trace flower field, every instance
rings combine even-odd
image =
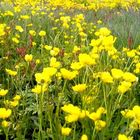
[[[140,140],[140,47],[140,0],[49,0],[1,0],[0,3],[0,140]]]

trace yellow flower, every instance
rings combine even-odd
[[[140,73],[140,63],[137,63],[136,65],[136,69],[133,71],[136,73]]]
[[[121,113],[125,118],[129,118],[133,121],[130,123],[130,128],[135,129],[139,129],[140,123],[140,106],[136,105],[135,105],[132,110],[126,109],[123,111],[121,111]]]
[[[29,30],[29,34],[33,36],[37,35],[35,34],[37,33],[33,30]]]
[[[61,130],[62,135],[67,136],[69,135],[72,129],[68,127],[62,127]]]
[[[87,37],[87,34],[82,31],[78,34],[82,37]]]
[[[124,52],[128,52],[129,50],[129,48],[126,48],[124,46],[122,51]]]
[[[125,72],[123,75],[123,79],[128,82],[136,82],[137,81],[137,77],[132,73],[128,72]]]
[[[5,119],[9,117],[10,117],[11,113],[12,113],[11,109],[7,109],[6,111],[6,108],[0,108],[0,118]]]
[[[123,94],[129,90],[132,84],[130,83],[132,82],[128,82],[124,81],[120,83],[122,84],[118,86],[118,92],[122,94]]]
[[[14,12],[16,13],[21,11],[21,7],[17,6],[15,7],[14,8]]]
[[[106,122],[101,120],[97,120],[96,122],[95,120],[95,129],[99,131],[103,129],[106,125]]]
[[[88,117],[94,121],[99,120],[101,118],[101,114],[99,113],[94,112],[88,115]]]
[[[30,23],[26,26],[28,27],[32,27],[33,25],[34,24]]]
[[[31,62],[33,58],[33,55],[31,54],[26,54],[25,57],[24,57],[26,62]]]
[[[17,63],[19,64],[16,64],[15,68],[18,69],[24,66],[23,65],[22,63]]]
[[[137,105],[133,107],[133,112],[135,113],[135,117],[138,119],[140,119],[140,106]]]
[[[33,47],[36,46],[36,42],[32,42]]]
[[[89,112],[86,110],[82,110],[77,106],[71,105],[73,104],[69,104],[67,105],[63,105],[65,106],[61,107],[62,110],[68,114],[65,118],[65,119],[67,122],[68,123],[74,122],[78,120],[78,119],[82,119],[89,115]]]
[[[4,35],[5,35],[5,30],[6,24],[0,24],[0,37]]]
[[[60,62],[55,59],[57,58],[53,57],[50,59],[50,66],[56,68],[60,67]]]
[[[94,59],[91,57],[89,57],[91,56],[85,53],[83,55],[82,52],[79,56],[79,61],[83,66],[90,65],[95,65],[96,64],[95,59]]]
[[[98,20],[97,23],[100,24],[103,22],[100,20]]]
[[[68,24],[70,21],[70,16],[62,16],[61,18],[60,16],[60,20],[63,22],[62,25],[63,27],[67,29],[68,27],[69,29],[69,24]]]
[[[51,50],[50,51],[50,55],[53,56],[57,56],[60,50],[59,48],[55,47]]]
[[[88,140],[88,136],[85,134],[84,134],[81,136],[81,140]]]
[[[19,42],[19,40],[15,37],[13,37],[12,40],[13,42],[18,44]]]
[[[88,116],[89,115],[89,111],[85,110],[82,110],[79,115],[79,118],[82,119]]]
[[[8,60],[8,57],[3,57],[3,59]]]
[[[40,94],[45,92],[46,90],[47,92],[47,85],[45,84],[41,85],[37,85],[32,89],[32,93],[33,92],[37,94]]]
[[[86,84],[79,84],[74,86],[73,85],[72,89],[77,92],[82,92],[87,88]]]
[[[102,40],[100,38],[98,39],[92,39],[90,45],[90,46],[97,47],[100,45]]]
[[[40,59],[36,59],[36,64],[39,64],[40,63]]]
[[[35,76],[37,83],[40,83],[38,84],[43,83],[47,83],[51,81],[51,75],[52,77],[55,73],[56,75],[57,69],[56,68],[48,67],[46,68],[44,68],[42,73],[36,73]]]
[[[20,37],[20,35],[16,33],[15,36],[18,40]]]
[[[126,109],[123,111],[121,111],[121,114],[126,118],[134,118],[135,116],[135,114],[133,110]]]
[[[2,126],[4,127],[8,127],[10,124],[11,123],[5,120],[2,121]]]
[[[21,15],[20,17],[21,19],[25,19],[26,20],[30,18],[28,15]]]
[[[17,100],[13,101],[10,101],[9,104],[14,107],[16,107],[19,103],[19,101]]]
[[[130,50],[132,51],[128,51],[127,54],[128,57],[133,58],[135,56],[136,52],[136,50]]]
[[[65,105],[62,107],[60,108],[65,112],[71,114],[78,114],[79,116],[80,112],[80,108],[71,104],[67,104],[69,105]]]
[[[0,89],[0,96],[5,96],[8,92],[8,90]]]
[[[4,103],[7,107],[9,104],[9,100],[4,100]]]
[[[20,32],[23,32],[24,31],[22,27],[17,25],[17,26],[14,28]]]
[[[106,109],[103,107],[99,107],[96,112],[97,113],[101,114],[105,114],[106,113]]]
[[[96,112],[93,112],[87,116],[94,121],[96,121],[100,119],[102,114],[105,114],[106,112],[105,108],[101,107],[99,107]]]
[[[116,37],[115,39],[111,34],[110,36],[104,37],[102,41],[102,45],[104,46],[105,50],[110,51],[112,51],[114,42],[116,41]],[[114,49],[114,51],[115,51],[115,50]]]
[[[50,67],[46,67],[48,68],[43,68],[43,72],[42,73],[44,76],[47,75],[51,77],[52,76],[56,74],[57,70],[56,68]]]
[[[52,48],[52,46],[46,45],[42,47],[45,48],[47,50],[51,50]]]
[[[130,123],[129,127],[134,130],[139,130],[140,120],[140,119],[135,119]]]
[[[98,36],[106,36],[110,35],[111,31],[106,28],[107,27],[103,27],[99,29],[100,30],[96,32],[95,35]]]
[[[75,62],[71,63],[71,68],[74,70],[78,70],[82,68],[84,66],[79,62]]]
[[[123,134],[119,134],[118,136],[118,140],[133,140],[133,138],[131,137],[127,137],[127,136]]]
[[[71,80],[76,77],[76,75],[79,73],[76,71],[70,71],[64,68],[63,68],[61,69],[60,70],[60,71],[62,75],[63,78],[66,79]]]
[[[51,81],[50,77],[48,77],[50,76],[43,73],[36,73],[35,76],[36,80],[38,84],[43,83],[47,83]]]
[[[57,71],[56,76],[59,81],[62,77],[61,78],[61,74],[62,73],[58,72]]]
[[[80,48],[76,46],[74,46],[73,51],[73,53],[75,53],[81,50],[80,49]]]
[[[21,96],[20,95],[16,95],[13,99],[13,100],[17,100],[17,101],[21,99]]]
[[[13,76],[17,75],[17,72],[15,71],[9,70],[11,69],[6,69],[6,71],[9,75]]]
[[[42,31],[39,32],[39,36],[43,37],[44,36],[46,35],[46,32],[42,30]]]
[[[14,16],[13,12],[8,10],[8,12],[7,10],[4,14],[4,16]]]
[[[140,121],[140,106],[136,105],[135,105],[132,110],[126,109],[123,111],[121,111],[121,114],[126,118],[128,118],[133,119],[130,125],[131,128],[135,129],[139,129]]]
[[[76,122],[78,120],[79,116],[78,114],[70,114],[65,117],[65,121],[68,123]]]
[[[120,79],[123,75],[124,74],[122,70],[114,68],[114,69],[111,70],[112,75],[114,79]]]
[[[113,83],[113,79],[109,72],[102,72],[100,76],[101,80],[105,83]]]

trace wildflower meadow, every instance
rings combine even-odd
[[[0,0],[0,140],[140,140],[140,0]]]

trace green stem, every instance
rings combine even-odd
[[[9,140],[8,135],[8,133],[6,133],[6,140]]]
[[[86,66],[86,69],[83,77],[83,81],[81,82],[86,83],[87,83],[87,78],[86,77],[88,73],[88,66]]]
[[[95,132],[96,132],[95,128],[94,128],[91,139],[94,140],[95,138]]]
[[[63,94],[66,86],[67,80],[65,80],[62,91]]]
[[[44,42],[44,37],[41,37],[41,56],[43,59],[43,47],[45,40]]]
[[[107,98],[106,93],[105,86],[103,86],[103,92],[104,96],[103,94],[104,98],[104,100],[106,111],[107,109],[107,113],[106,118],[107,116],[106,120],[108,120],[108,111],[107,102]]]
[[[76,128],[76,124],[74,124],[74,131],[73,136],[73,140],[75,140]]]
[[[4,132],[6,137],[6,140],[9,140],[8,135],[8,129],[6,128],[4,128]]]
[[[66,140],[66,136],[65,137],[64,135],[63,140]]]
[[[43,89],[43,85],[41,85],[41,94],[39,94],[39,103],[38,110],[39,124],[39,129],[38,140],[42,140],[43,138],[42,124],[43,120],[42,111],[43,113],[43,102],[44,94]]]
[[[49,120],[50,124],[49,122],[50,126],[51,132],[53,132],[53,127],[51,114],[49,112],[48,115]],[[55,135],[53,133],[52,136],[53,140],[55,140]]]
[[[58,135],[60,131],[60,119],[59,121],[60,118],[59,113],[61,100],[60,102],[59,98],[58,96],[57,108],[56,109],[55,119],[55,123],[57,123],[57,129]],[[65,80],[64,83],[62,90],[62,94],[63,94],[66,86],[67,80]],[[59,134],[58,136],[59,138]]]
[[[125,67],[124,70],[128,71],[134,63],[133,60],[129,65],[130,58],[129,58]]]

